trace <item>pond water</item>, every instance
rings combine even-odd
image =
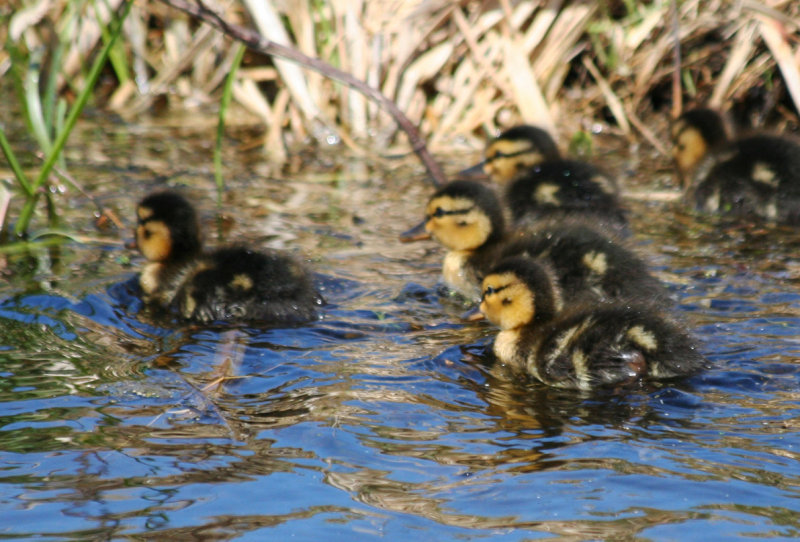
[[[149,189],[166,185],[181,187],[200,208],[211,243],[217,242],[209,129],[195,130],[178,123],[129,126],[105,122],[104,126],[82,125],[83,144],[69,151],[70,173],[104,204],[117,209],[126,229],[99,234],[92,226],[92,206],[73,190],[58,196],[69,229],[105,242],[73,242],[56,250],[7,256],[0,290],[0,539],[55,539],[354,540],[527,540],[543,538],[687,540],[800,537],[800,234],[789,229],[716,223],[683,214],[667,203],[631,199],[636,244],[675,295],[680,315],[699,339],[714,368],[686,381],[587,395],[511,381],[488,364],[483,353],[495,331],[486,323],[461,323],[464,306],[446,295],[438,282],[442,250],[433,244],[400,245],[397,234],[417,222],[430,189],[417,163],[322,157],[290,173],[272,173],[243,133],[227,148],[224,239],[291,250],[307,257],[328,302],[319,321],[295,328],[201,327],[149,320],[129,286],[142,260],[121,245],[131,232],[134,205]],[[621,182],[638,193],[660,174],[641,170]]]

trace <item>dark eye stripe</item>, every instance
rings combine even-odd
[[[495,294],[500,292],[508,287],[508,285],[504,286],[502,286],[497,288],[491,287],[492,286],[486,288],[486,289],[483,293],[482,299],[489,295]]]
[[[504,158],[510,158],[519,156],[525,154],[530,153],[533,149],[527,149],[509,153],[505,153],[500,151],[496,152],[493,156],[486,157],[485,162],[491,162],[497,159]]]
[[[468,213],[474,209],[474,207],[470,207],[465,209],[455,210],[451,210],[447,211],[442,209],[441,207],[437,207],[434,213],[430,214],[429,217],[434,217],[439,218],[445,216],[459,215],[463,215]]]

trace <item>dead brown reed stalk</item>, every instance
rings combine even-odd
[[[771,116],[771,121],[800,125],[800,3],[792,0],[698,0],[610,3],[557,0],[458,3],[416,0],[301,2],[283,3],[242,0],[180,0],[190,5],[218,13],[221,21],[246,28],[257,28],[261,36],[330,64],[377,89],[396,104],[435,152],[482,148],[485,138],[514,123],[527,122],[552,128],[562,140],[577,131],[602,126],[606,131],[642,138],[657,146],[666,136],[662,128],[672,106],[712,105],[725,109],[752,105],[756,124]],[[269,56],[249,54],[234,86],[234,99],[248,114],[246,122],[264,125],[266,145],[278,159],[284,158],[283,144],[306,142],[308,134],[325,136],[330,128],[385,154],[408,150],[409,143],[389,114],[349,88],[306,70],[288,68]],[[197,25],[157,0],[138,0],[126,27],[127,78],[119,83],[107,104],[131,118],[149,111],[155,98],[165,97],[178,108],[215,103],[231,57],[231,42],[203,25]],[[97,45],[100,34],[89,32],[92,17],[72,12],[66,0],[38,2],[39,11],[10,15],[11,26],[0,25],[0,32],[28,45],[47,44],[53,30],[69,34],[68,13],[77,23],[65,59]],[[66,62],[61,72],[64,85],[81,76],[79,67]],[[8,63],[7,52],[0,50],[0,76]]]

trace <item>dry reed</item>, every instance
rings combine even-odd
[[[310,56],[317,57],[365,81],[396,102],[427,139],[435,153],[482,146],[485,137],[513,123],[528,122],[550,127],[561,137],[599,125],[632,138],[643,138],[662,150],[661,134],[647,127],[654,116],[665,118],[670,111],[675,35],[670,1],[603,3],[557,0],[454,3],[442,0],[286,2],[203,0],[203,5],[215,10],[230,22],[259,30],[268,39],[290,45]],[[797,126],[800,105],[800,4],[793,0],[684,0],[678,4],[678,36],[681,46],[681,99],[688,104],[707,104],[726,109],[762,98],[752,110],[760,123],[767,117]],[[175,108],[217,103],[236,48],[229,38],[156,0],[136,0],[123,34],[123,67],[115,66],[113,91],[106,98],[107,107],[130,119],[149,112],[155,99],[166,97]],[[244,121],[265,126],[265,144],[279,161],[284,158],[283,142],[329,138],[331,133],[393,153],[408,146],[391,117],[357,92],[285,61],[248,53],[232,89],[234,100],[245,110]],[[81,4],[60,0],[43,0],[30,8],[13,11],[22,1],[12,0],[0,37],[33,48],[52,44],[54,32],[67,44],[60,79],[63,92],[80,84],[87,56],[102,40],[98,25],[109,18],[101,6],[117,7],[121,0]],[[0,75],[7,70],[10,62],[6,50],[0,51]]]

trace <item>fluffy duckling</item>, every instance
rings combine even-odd
[[[483,172],[494,182],[500,185],[507,185],[531,168],[544,162],[561,160],[560,153],[554,141],[548,132],[540,128],[529,125],[518,125],[503,132],[488,143],[484,153],[484,161],[464,171],[468,174]]]
[[[401,239],[405,241],[433,238],[449,250],[444,259],[442,274],[447,284],[464,295],[476,299],[480,298],[480,284],[483,276],[500,258],[510,255],[522,255],[549,259],[555,270],[560,285],[571,300],[583,299],[595,301],[644,297],[663,303],[669,298],[662,284],[650,274],[645,263],[617,240],[608,237],[587,222],[576,219],[544,221],[533,227],[507,232],[500,202],[492,189],[475,181],[453,181],[440,189],[429,199],[423,224],[405,234]]]
[[[561,158],[554,141],[546,131],[532,126],[522,125],[507,130],[488,143],[483,162],[463,172],[469,174],[481,169],[496,183],[505,187],[505,197],[515,221],[531,218],[539,219],[551,216],[562,216],[578,213],[585,214],[624,230],[628,223],[626,211],[620,200],[618,187],[615,179],[596,167],[586,162]]]
[[[673,156],[679,176],[687,189],[688,199],[701,211],[748,217],[756,217],[787,223],[800,223],[800,142],[781,136],[766,134],[757,134],[731,140],[723,118],[718,112],[708,109],[695,109],[686,112],[672,125]]]
[[[149,194],[137,206],[136,246],[148,261],[138,279],[143,292],[145,302],[173,312],[188,321],[203,323],[218,321],[261,321],[278,324],[298,323],[313,319],[322,300],[314,288],[309,274],[301,264],[284,252],[273,250],[258,252],[242,247],[224,248],[204,253],[201,244],[198,220],[194,209],[187,200],[175,192],[166,191]]]
[[[573,389],[588,390],[603,386],[626,385],[642,379],[662,379],[694,374],[708,365],[692,338],[681,328],[652,310],[648,305],[613,304],[584,309],[563,310],[563,302],[552,270],[545,264],[523,257],[511,257],[503,260],[483,278],[480,309],[489,320],[500,328],[493,345],[495,356],[515,372],[529,375],[550,386]]]

